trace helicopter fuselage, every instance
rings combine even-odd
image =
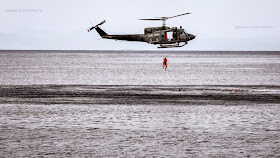
[[[191,34],[185,32],[184,29],[179,29],[176,27],[168,28],[170,27],[161,26],[163,27],[153,27],[145,28],[144,30],[144,34],[137,34],[117,35],[109,35],[103,31],[103,30],[98,27],[95,28],[102,38],[119,40],[132,41],[146,42],[152,44],[156,44],[165,45],[184,42],[186,43],[186,42],[191,40],[195,38],[195,36]],[[166,33],[170,32],[172,33],[172,37],[168,37]],[[174,45],[174,47],[179,47],[175,45]]]

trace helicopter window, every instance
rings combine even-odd
[[[152,33],[152,29],[150,28],[146,28],[144,32],[146,33],[144,34],[151,33]]]
[[[154,33],[154,36],[160,36],[160,34],[158,33]]]
[[[160,31],[160,29],[158,28],[153,28],[152,30],[153,32]]]

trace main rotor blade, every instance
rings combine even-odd
[[[162,20],[160,19],[138,19],[141,20]]]
[[[176,16],[169,17],[167,18],[172,18],[185,15],[190,14],[192,13],[183,13],[185,14],[176,15]]]

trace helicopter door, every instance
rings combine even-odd
[[[167,39],[169,42],[172,38],[173,34],[173,32],[167,32]]]
[[[148,39],[149,43],[158,42],[159,42],[160,38],[160,33],[158,32],[154,33],[148,35]]]
[[[159,42],[159,40],[161,37],[160,38],[160,34],[161,33],[157,32],[152,35],[154,35],[153,42]]]
[[[162,42],[168,41],[168,40],[166,32],[162,31],[161,34],[160,39],[159,37],[161,43]]]

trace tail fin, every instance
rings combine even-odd
[[[95,26],[92,27],[88,29],[88,33],[89,32],[93,29],[97,29],[96,30],[99,34],[101,37],[109,35],[101,29],[100,30],[99,25],[101,25],[106,22],[105,20]]]
[[[109,35],[108,34],[98,27],[95,28],[97,32],[98,32],[101,37],[105,36]]]

